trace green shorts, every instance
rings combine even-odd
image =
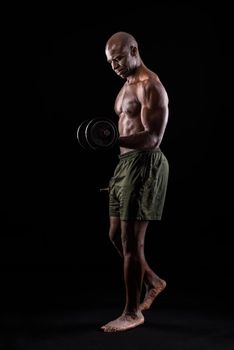
[[[135,150],[119,156],[119,161],[115,169],[113,176],[109,182],[109,216],[120,217],[121,220],[143,220],[147,221],[152,220],[161,220],[167,188],[169,171],[169,164],[164,154],[160,149],[143,151]]]

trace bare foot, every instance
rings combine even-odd
[[[140,311],[135,314],[124,314],[122,315],[118,318],[112,321],[101,327],[101,329],[105,332],[119,332],[128,330],[136,327],[144,323],[144,317],[143,315]]]
[[[149,287],[148,288],[145,295],[143,302],[140,305],[139,309],[142,311],[148,310],[155,299],[165,288],[166,286],[166,281],[160,279],[156,284],[155,286]]]

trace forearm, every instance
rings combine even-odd
[[[122,147],[132,149],[151,149],[155,148],[158,144],[159,143],[159,139],[155,133],[151,133],[148,131],[143,131],[138,133],[126,136],[120,136],[118,140],[119,142],[119,146]]]

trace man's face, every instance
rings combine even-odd
[[[122,47],[121,45],[117,44],[113,44],[111,45],[107,45],[105,53],[107,58],[108,63],[110,63],[112,68],[116,73],[118,75],[122,78],[124,79],[131,75],[135,69],[135,64],[136,60],[130,49],[127,47]]]

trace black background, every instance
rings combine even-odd
[[[54,290],[52,295],[62,293],[75,294],[74,289],[86,291],[94,280],[98,291],[107,288],[110,280],[115,289],[122,288],[122,274],[120,261],[108,239],[108,202],[106,193],[100,193],[99,189],[106,186],[118,159],[118,148],[105,152],[91,152],[81,149],[76,138],[76,131],[79,124],[87,118],[102,117],[118,120],[113,110],[114,99],[124,81],[115,75],[106,61],[104,49],[106,41],[114,32],[121,30],[129,32],[137,38],[142,59],[147,66],[158,74],[167,90],[170,101],[170,113],[168,127],[161,147],[170,162],[170,175],[167,198],[162,222],[151,223],[146,240],[146,256],[158,273],[168,280],[173,290],[183,289],[200,290],[203,294],[220,296],[224,299],[232,293],[233,264],[232,185],[232,125],[233,108],[231,88],[231,71],[233,63],[233,44],[230,9],[225,3],[215,5],[181,1],[171,2],[147,2],[141,5],[118,3],[112,9],[100,4],[89,4],[87,8],[41,5],[22,8],[22,6],[6,11],[5,41],[6,45],[3,56],[6,61],[3,68],[7,78],[4,93],[6,107],[3,118],[3,199],[0,261],[3,275],[12,282],[3,284],[7,295],[18,287],[37,285],[29,294],[37,293],[38,289]]]

